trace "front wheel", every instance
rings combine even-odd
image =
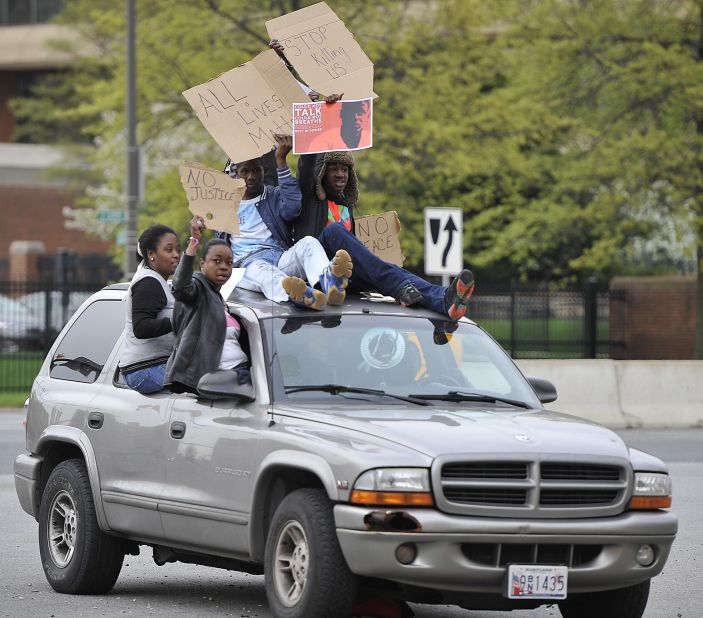
[[[60,463],[51,473],[41,498],[39,524],[39,544],[41,560],[47,580],[56,591],[71,594],[100,594],[109,591],[114,585],[120,572],[124,557],[124,547],[121,541],[102,532],[98,525],[86,466],[82,459],[72,459]]]
[[[644,613],[649,594],[650,580],[626,588],[574,595],[558,605],[563,618],[591,618],[595,616],[616,616],[620,618],[641,618]]]
[[[299,489],[286,496],[277,509],[270,524],[265,551],[265,580],[267,600],[275,618],[343,618],[350,615],[356,598],[357,582],[345,561],[338,543],[332,512],[332,504],[322,489]]]

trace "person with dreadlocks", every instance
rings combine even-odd
[[[375,291],[394,298],[404,306],[417,304],[447,316],[454,321],[464,316],[468,308],[468,302],[474,290],[474,278],[471,270],[463,269],[446,287],[433,284],[394,264],[384,262],[354,236],[354,210],[359,197],[358,181],[354,165],[354,157],[350,151],[336,151],[301,156],[298,165],[298,179],[302,196],[302,212],[293,220],[294,238],[317,237],[329,256],[340,250],[346,250],[354,264],[354,280],[349,282],[348,292]],[[327,103],[337,102],[341,95],[330,95],[323,100]]]

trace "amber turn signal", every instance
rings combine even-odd
[[[372,506],[419,506],[433,506],[433,499],[431,493],[423,492],[385,492],[375,491],[353,490],[351,496],[350,503]]]
[[[629,508],[632,510],[642,510],[663,509],[670,508],[672,501],[671,496],[633,496],[630,502]]]

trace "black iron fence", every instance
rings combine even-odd
[[[547,284],[537,285],[481,285],[471,302],[470,316],[484,328],[515,358],[609,358],[611,346],[620,344],[610,329],[610,308],[611,292],[599,289],[595,280],[591,280],[581,287],[556,288]]]

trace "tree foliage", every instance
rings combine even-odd
[[[701,234],[703,91],[701,27],[703,0],[439,0],[429,3],[406,0],[327,1],[355,34],[375,65],[374,148],[358,154],[362,212],[397,209],[403,224],[402,241],[407,264],[418,271],[423,261],[423,207],[433,206],[461,207],[464,213],[464,259],[483,278],[557,279],[567,281],[594,274],[605,278],[619,272],[691,269]],[[180,92],[248,60],[268,45],[264,21],[312,3],[293,0],[263,0],[254,6],[241,0],[156,0],[138,3],[138,82],[139,140],[145,155],[145,193],[140,212],[140,226],[159,220],[184,231],[188,215],[176,168],[182,159],[195,159],[218,168],[225,158],[195,117]],[[33,97],[17,101],[16,110],[38,139],[43,139],[52,124],[68,142],[80,135],[95,142],[88,158],[93,175],[83,201],[89,207],[122,208],[124,204],[124,163],[125,30],[123,6],[103,0],[76,0],[68,4],[61,20],[76,25],[99,52],[80,58],[69,71],[47,79]]]

